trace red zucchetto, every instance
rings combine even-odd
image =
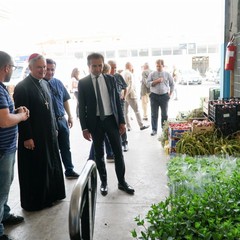
[[[33,59],[39,56],[41,54],[35,53],[34,53],[30,55],[28,59],[28,62]]]

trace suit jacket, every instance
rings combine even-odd
[[[97,98],[95,94],[94,86],[92,80],[91,75],[89,75],[79,81],[78,85],[78,89],[79,95],[78,94],[79,106],[79,117],[82,130],[87,129],[91,132],[95,131],[97,118],[96,119],[97,105]],[[116,83],[116,79],[112,76],[107,74],[103,74],[103,76],[105,80],[109,95],[112,111],[115,118],[116,123],[116,127],[118,127],[120,123],[121,124],[125,124],[124,116],[122,111],[119,94],[118,93]]]

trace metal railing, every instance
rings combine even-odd
[[[70,203],[69,214],[69,234],[71,240],[93,240],[94,227],[95,213],[96,206],[97,188],[97,170],[95,162],[92,160],[88,160],[83,169],[72,192]]]

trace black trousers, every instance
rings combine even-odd
[[[122,151],[122,146],[121,139],[119,131],[119,128],[116,123],[115,119],[113,115],[106,117],[102,122],[98,116],[97,119],[97,123],[95,131],[91,132],[92,137],[94,146],[95,154],[95,159],[100,178],[102,182],[102,183],[107,184],[107,175],[105,162],[104,157],[104,138],[105,134],[107,135],[113,151],[115,160],[115,170],[117,177],[119,183],[122,184],[125,182],[125,164]]]
[[[122,134],[121,137],[122,142],[122,146],[125,146],[127,143],[128,145],[127,134],[126,132]],[[124,110],[125,100],[122,100],[121,98],[121,105],[123,113],[124,113]]]

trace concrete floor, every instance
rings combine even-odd
[[[136,123],[136,119],[133,114],[132,129],[128,134],[129,146],[129,151],[124,154],[126,166],[126,181],[135,188],[135,195],[131,196],[117,189],[117,181],[114,168],[114,163],[107,163],[109,191],[108,195],[104,197],[99,193],[99,178],[98,181],[98,188],[96,210],[94,233],[94,240],[128,240],[133,239],[130,232],[137,227],[134,218],[139,215],[144,216],[150,208],[153,203],[157,203],[165,199],[168,194],[166,171],[166,163],[169,157],[165,154],[161,145],[158,139],[160,133],[155,137],[150,136],[151,128],[141,131]],[[9,204],[14,214],[18,214],[24,216],[25,222],[13,227],[6,227],[5,233],[17,240],[65,240],[70,239],[68,228],[68,218],[69,206],[72,190],[77,180],[65,180],[66,192],[67,198],[50,208],[36,212],[26,212],[20,207],[18,178],[16,170],[9,198]],[[75,171],[80,172],[85,164],[88,156],[91,143],[83,139],[80,124],[76,118],[75,124],[71,130],[71,147]],[[15,166],[17,170],[17,162]]]

